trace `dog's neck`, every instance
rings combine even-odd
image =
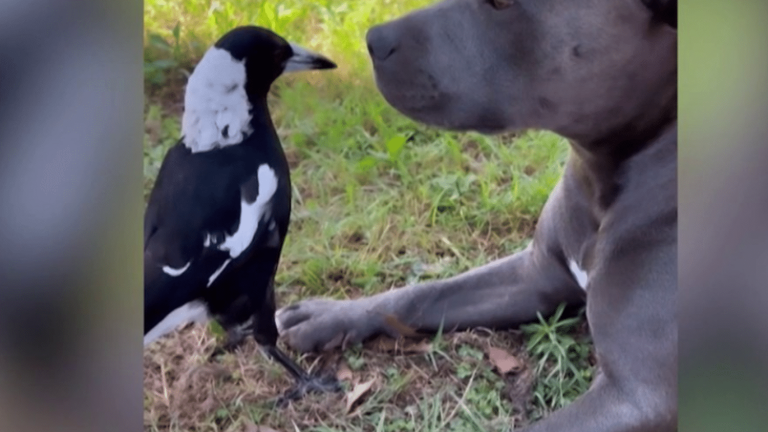
[[[618,134],[610,138],[606,138],[586,143],[571,141],[573,153],[569,162],[569,166],[582,184],[590,193],[595,201],[598,209],[607,209],[614,201],[621,192],[625,177],[628,173],[626,168],[630,161],[645,154],[677,152],[677,120],[674,119],[656,133],[627,135]]]
[[[658,141],[670,128],[676,129],[678,104],[676,57],[669,57],[665,55],[656,66],[660,70],[655,74],[662,77],[643,87],[649,89],[643,93],[635,93],[627,97],[626,106],[616,108],[614,112],[604,112],[598,117],[591,116],[586,120],[558,126],[553,130],[570,139],[574,150],[585,159],[595,159],[612,163],[621,163]]]

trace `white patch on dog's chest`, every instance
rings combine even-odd
[[[580,287],[586,291],[589,279],[588,274],[585,270],[581,269],[577,262],[572,259],[569,262],[569,268],[572,274],[576,280]]]
[[[251,133],[250,122],[251,118],[250,111],[251,107],[245,90],[246,74],[244,61],[237,61],[225,50],[212,47],[205,54],[189,78],[186,89],[184,113],[182,119],[182,135],[184,144],[193,152],[202,152],[239,143]]]

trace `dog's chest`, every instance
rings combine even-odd
[[[594,255],[597,236],[597,226],[593,218],[586,212],[580,212],[572,206],[571,211],[559,213],[556,236],[565,266],[576,285],[584,291],[588,291],[590,281],[597,267],[594,261]]]
[[[580,288],[586,291],[588,290],[591,270],[593,270],[593,264],[592,260],[594,245],[594,237],[590,236],[582,241],[579,247],[571,247],[564,250],[564,254],[567,267],[571,275]]]
[[[568,264],[569,269],[572,275],[575,279],[578,284],[582,289],[586,291],[588,285],[589,279],[589,275],[587,271],[583,269],[577,260],[573,259],[569,259]]]
[[[551,241],[545,241],[551,247],[557,250],[562,264],[575,284],[583,290],[587,291],[595,269],[594,254],[597,235],[596,227],[592,219],[586,215],[573,211],[569,212],[558,212],[554,222],[545,224],[551,229],[546,233],[545,238],[551,236]]]
[[[599,229],[601,216],[596,213],[593,200],[591,200],[589,192],[582,187],[571,170],[567,170],[560,186],[553,194],[552,198],[553,204],[546,209],[546,214],[541,217],[550,217],[556,222],[548,224],[550,228],[548,235],[554,236],[561,252],[565,267],[576,285],[584,291],[588,291],[590,282],[597,267],[594,258]]]

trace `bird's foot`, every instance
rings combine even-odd
[[[285,406],[291,402],[298,400],[310,393],[333,393],[343,391],[340,383],[332,374],[317,374],[315,375],[306,375],[298,379],[296,384],[284,393],[277,401],[278,406]]]
[[[221,344],[215,347],[213,351],[209,357],[209,361],[214,361],[218,357],[225,354],[230,353],[234,353],[238,347],[239,347],[244,343],[245,337],[239,332],[231,330],[227,332],[226,340]]]

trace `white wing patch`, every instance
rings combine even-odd
[[[230,256],[209,278],[207,286],[209,288],[225,269],[232,259],[236,258],[250,246],[258,229],[259,221],[268,207],[269,202],[275,193],[277,186],[277,180],[274,170],[265,164],[261,164],[258,170],[258,195],[252,203],[248,202],[246,198],[242,196],[239,224],[236,231],[230,236],[226,236],[223,242],[217,248],[221,250],[229,252]],[[203,246],[208,247],[212,245],[211,235],[207,233]],[[270,227],[275,224],[273,221]]]
[[[201,302],[190,302],[176,309],[167,316],[144,336],[144,346],[146,346],[155,340],[173,331],[180,326],[192,322],[202,323],[208,320],[208,313],[206,308]]]
[[[250,111],[251,107],[245,90],[246,74],[244,61],[237,61],[225,50],[213,47],[207,51],[190,76],[186,87],[184,113],[182,119],[182,134],[184,144],[193,152],[202,152],[240,143],[251,132],[250,123],[251,118]]]
[[[227,259],[210,277],[207,286],[209,288],[214,281],[223,271],[232,259]]]
[[[179,269],[175,269],[170,267],[171,266],[163,266],[162,268],[163,272],[169,275],[170,276],[175,277],[179,276],[185,272],[189,267],[191,263],[191,261],[190,261],[183,267]]]
[[[569,260],[569,268],[574,277],[579,285],[582,289],[586,290],[588,283],[588,273],[579,267],[575,260]]]
[[[219,246],[219,250],[228,251],[233,259],[239,256],[252,242],[258,227],[258,223],[266,208],[269,201],[275,193],[277,185],[277,180],[274,170],[264,163],[258,168],[258,177],[259,189],[257,198],[252,203],[248,203],[245,197],[242,197],[240,218],[239,225],[235,233],[231,236],[227,236],[224,242]]]

